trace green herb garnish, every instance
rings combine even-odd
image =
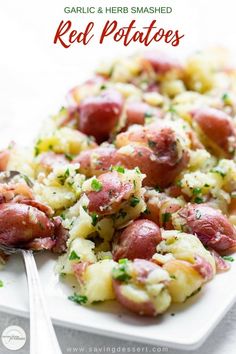
[[[70,261],[73,260],[80,260],[80,258],[74,250],[70,253],[69,259]]]
[[[58,179],[61,185],[64,185],[66,180],[70,175],[70,173],[69,168],[67,168],[63,175],[61,175],[57,176]]]
[[[196,197],[194,200],[194,202],[198,204],[203,203],[203,199],[200,197]]]
[[[0,281],[0,287],[1,289],[4,285],[3,281],[1,279]]]
[[[94,178],[91,183],[91,186],[94,191],[98,192],[102,190],[102,184],[98,179]]]
[[[87,296],[80,295],[76,293],[74,293],[74,294],[68,297],[68,299],[78,304],[86,304],[86,303],[88,300]]]
[[[123,174],[125,173],[125,168],[121,166],[113,166],[112,169],[114,171],[116,171]]]
[[[133,207],[135,207],[138,203],[139,205],[140,199],[138,197],[133,196],[130,201],[130,206]]]
[[[128,273],[127,264],[128,266],[128,259],[120,259],[119,261],[119,265],[117,267],[113,268],[112,275],[114,279],[124,282],[127,282],[131,277]]]
[[[165,212],[167,213],[163,213],[162,216],[162,221],[163,223],[167,223],[170,219],[171,217],[171,213]]]
[[[98,215],[95,213],[94,212],[91,216],[92,220],[92,225],[95,226],[96,226],[96,225],[98,221]]]
[[[231,256],[222,256],[223,259],[230,262],[234,262],[234,258]]]
[[[198,187],[195,188],[194,187],[192,191],[193,195],[197,195],[201,193],[202,191],[202,189]]]
[[[193,292],[193,293],[188,296],[187,296],[186,300],[190,298],[195,295],[201,291],[201,287],[200,287]]]

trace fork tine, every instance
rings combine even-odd
[[[0,244],[0,251],[2,251],[6,254],[8,255],[16,253],[20,251],[20,250],[14,247],[7,246]]]

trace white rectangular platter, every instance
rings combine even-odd
[[[114,302],[110,302],[104,305],[94,305],[90,307],[84,307],[75,304],[66,298],[72,293],[73,289],[62,283],[54,273],[55,258],[47,253],[36,254],[36,259],[49,310],[55,324],[69,327],[89,332],[147,343],[160,346],[167,346],[182,349],[195,349],[201,345],[233,304],[236,298],[236,261],[232,263],[231,270],[216,276],[214,280],[207,284],[199,294],[189,299],[184,305],[172,306],[165,315],[152,319],[139,317],[129,313]],[[24,265],[20,255],[12,256],[5,269],[0,271],[0,278],[4,283],[4,287],[0,289],[0,310],[19,315],[28,316],[28,293]]]

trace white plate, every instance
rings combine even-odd
[[[236,274],[236,262],[232,262],[232,269],[228,272],[217,275],[213,281],[206,285],[200,293],[187,301],[184,305],[171,307],[165,315],[152,319],[139,317],[129,313],[114,302],[110,302],[104,305],[95,305],[89,308],[77,305],[66,298],[74,290],[61,282],[54,273],[55,258],[47,253],[36,255],[37,264],[40,272],[40,276],[46,296],[50,313],[55,323],[61,325],[95,333],[153,344],[183,349],[195,349],[200,346],[236,300],[236,288],[235,284]],[[0,279],[4,281],[4,287],[0,289],[0,310],[15,314],[28,316],[28,295],[23,260],[17,255],[11,258],[6,268],[0,271]]]

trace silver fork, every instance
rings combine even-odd
[[[32,251],[23,249],[0,245],[0,250],[4,251],[7,254],[22,253],[24,260],[26,271],[28,284],[29,296],[30,318],[30,354],[39,354],[43,353],[52,354],[60,354],[62,353],[50,318],[48,312],[46,305],[45,300],[40,282],[39,276],[33,253]]]
[[[53,326],[49,316],[40,282],[39,276],[33,253],[32,251],[3,245],[0,244],[0,250],[7,254],[21,253],[23,256],[26,270],[29,294],[30,320],[30,354],[37,354],[46,353],[49,354],[61,354],[61,352]],[[25,179],[27,184],[31,187],[33,186],[32,181],[18,171],[6,171],[0,173],[0,183],[9,183],[12,179],[18,175],[20,175]]]

